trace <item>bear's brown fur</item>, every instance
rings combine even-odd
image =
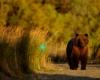
[[[81,68],[82,70],[86,69],[87,60],[88,56],[88,49],[87,45],[89,41],[88,38],[88,34],[76,34],[74,38],[72,38],[68,43],[67,48],[66,52],[67,50],[67,55],[68,63],[70,67],[70,69],[74,69],[74,70],[78,68],[79,60],[81,63]]]

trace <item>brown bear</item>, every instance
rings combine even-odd
[[[78,68],[79,61],[81,64],[81,70],[85,70],[86,68],[87,61],[88,55],[88,49],[87,45],[89,41],[88,36],[88,34],[78,34],[76,33],[74,38],[71,39],[68,43],[66,51],[67,55],[67,58],[70,69],[75,70]]]

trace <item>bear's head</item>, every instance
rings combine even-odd
[[[80,34],[76,33],[75,35],[74,42],[75,40],[75,45],[81,48],[84,48],[86,45],[87,47],[88,41],[89,43],[88,34]]]

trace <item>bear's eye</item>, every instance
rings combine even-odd
[[[88,37],[88,34],[87,33],[83,34],[87,37]]]

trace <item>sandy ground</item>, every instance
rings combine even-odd
[[[79,70],[69,70],[69,68],[67,64],[57,64],[57,67],[56,68],[60,67],[59,68],[60,70],[53,72],[47,71],[43,72],[45,71],[41,71],[37,72],[39,73],[39,75],[38,79],[41,80],[100,80],[100,65],[87,65],[87,70],[80,70],[80,68],[77,69]]]
[[[94,65],[87,65],[87,70],[80,70],[80,68],[77,69],[79,70],[69,70],[69,68],[67,64],[56,64],[55,67],[55,69],[59,69],[55,71],[39,71],[38,70],[37,75],[36,74],[34,78],[34,74],[28,75],[26,75],[24,79],[19,79],[6,77],[6,76],[2,74],[2,78],[0,78],[0,80],[100,80],[100,64],[96,65],[98,64]]]

